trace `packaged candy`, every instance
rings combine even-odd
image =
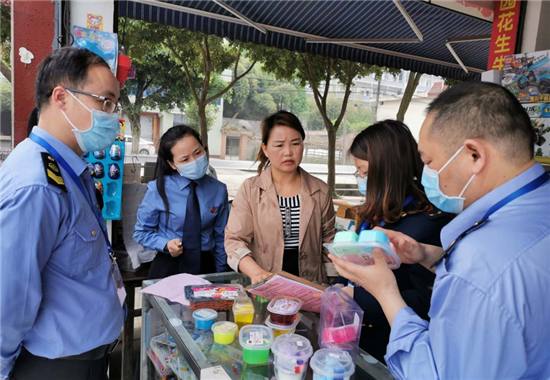
[[[291,333],[287,333],[276,338],[271,349],[274,355],[274,360],[275,374],[278,380],[303,380],[307,374],[308,362],[313,353],[313,349],[309,340],[302,336]]]
[[[355,363],[357,357],[363,317],[363,311],[357,303],[345,292],[340,288],[336,286],[332,286],[324,290],[321,301],[321,310],[319,330],[319,339],[318,343],[321,348],[338,348],[348,352]]]
[[[333,254],[338,257],[350,262],[361,265],[374,265],[374,260],[373,252],[375,248],[381,248],[385,255],[386,261],[391,269],[396,269],[400,267],[401,263],[400,259],[391,247],[389,238],[384,232],[375,230],[363,230],[358,237],[355,232],[349,231],[341,231],[336,233],[333,243],[325,243],[324,246]]]
[[[311,359],[310,364],[313,371],[313,380],[349,380],[355,371],[355,365],[349,353],[338,349],[325,348],[317,351]]]
[[[243,297],[245,298],[240,298],[234,301],[233,310],[234,317],[234,321],[237,325],[239,329],[246,325],[252,324],[254,318],[255,310],[254,305],[252,301],[249,297]]]
[[[270,349],[273,343],[273,333],[268,327],[260,325],[247,325],[242,328],[239,335],[239,341],[243,349],[243,355],[244,361],[250,364],[263,364],[268,361]]]
[[[202,330],[210,330],[215,321],[219,314],[215,310],[209,309],[201,309],[193,312],[193,317],[195,321],[195,325],[197,329]]]
[[[303,301],[299,299],[294,297],[282,296],[277,296],[272,299],[267,308],[270,313],[271,322],[278,325],[287,326],[294,324],[298,313],[300,309],[303,304]]]
[[[297,317],[292,325],[286,326],[275,324],[271,322],[271,317],[269,316],[265,321],[265,325],[272,329],[273,331],[274,337],[275,339],[281,335],[288,333],[294,333],[296,330],[296,328],[300,321],[302,316],[299,312],[297,316]]]
[[[236,323],[225,321],[215,323],[212,327],[212,330],[214,334],[215,343],[222,344],[229,344],[233,343],[237,331],[237,327]]]
[[[195,310],[204,308],[208,308],[219,311],[222,310],[229,310],[233,305],[235,299],[246,297],[246,293],[241,285],[235,284],[206,284],[202,285],[189,285],[184,288],[186,298],[190,303],[190,307]]]

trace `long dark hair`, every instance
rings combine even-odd
[[[262,143],[267,146],[270,134],[272,129],[277,126],[284,126],[289,127],[297,131],[301,134],[303,141],[305,138],[305,132],[297,116],[289,112],[281,110],[264,118],[261,125],[262,137]],[[262,147],[260,147],[256,161],[260,161],[257,172],[259,174],[270,165],[269,159],[268,158],[263,151]]]
[[[173,162],[173,155],[171,151],[172,147],[179,141],[185,137],[190,136],[194,137],[202,147],[203,145],[200,135],[191,127],[181,124],[173,127],[167,130],[161,138],[159,144],[157,162],[154,177],[157,181],[157,190],[163,201],[165,207],[166,217],[166,223],[168,226],[169,216],[169,201],[166,195],[165,184],[165,176],[170,175],[179,175],[179,173],[170,166],[168,162]]]
[[[378,225],[382,222],[391,223],[398,221],[401,217],[406,197],[411,196],[421,204],[418,212],[424,211],[430,205],[420,183],[423,169],[423,163],[417,150],[418,146],[409,129],[405,124],[394,120],[386,120],[368,127],[356,136],[350,148],[349,154],[359,159],[369,161],[366,202],[357,208],[362,222],[367,221],[374,225]]]

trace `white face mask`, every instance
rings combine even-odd
[[[69,90],[67,90],[76,100],[79,103],[91,113],[91,126],[88,130],[84,131],[79,130],[69,119],[63,110],[60,110],[66,119],[73,128],[72,130],[76,137],[77,142],[81,150],[84,152],[100,151],[110,146],[115,140],[120,128],[118,114],[115,113],[111,114],[95,109],[91,110],[83,103]]]
[[[421,182],[424,188],[426,195],[431,203],[442,211],[455,214],[459,214],[463,211],[465,198],[461,197],[476,176],[473,174],[457,197],[451,197],[444,194],[440,188],[439,181],[439,175],[453,160],[463,150],[464,146],[462,146],[443,166],[439,171],[432,169],[425,165],[423,171],[422,180]]]

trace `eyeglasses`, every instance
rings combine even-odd
[[[368,175],[368,173],[364,174],[361,174],[357,171],[353,174],[356,179],[360,178],[365,179]]]
[[[118,113],[121,109],[119,104],[110,99],[103,96],[71,88],[64,88],[67,90],[71,92],[80,94],[93,97],[95,98],[103,101],[103,111],[110,114],[113,113]]]
[[[470,233],[474,231],[483,226],[488,219],[487,217],[477,222],[469,228],[461,233],[443,252],[439,259],[429,267],[432,268],[436,266],[441,263],[444,258],[448,258],[456,246],[456,244]]]

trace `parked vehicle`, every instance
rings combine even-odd
[[[138,150],[138,154],[145,155],[152,155],[156,154],[156,150],[153,142],[140,138]],[[133,136],[127,136],[127,134],[124,138],[125,143],[125,147],[126,153],[127,155],[131,153],[133,140]]]

